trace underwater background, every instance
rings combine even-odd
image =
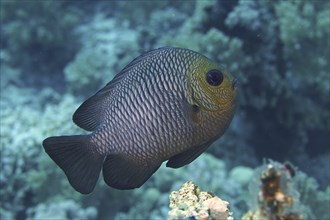
[[[252,206],[250,192],[259,187],[253,180],[259,177],[252,170],[264,165],[264,158],[282,162],[289,161],[296,167],[299,173],[292,182],[299,193],[295,199],[299,200],[299,210],[306,219],[330,219],[330,93],[330,0],[303,0],[289,1],[253,0],[183,1],[168,0],[156,1],[68,1],[45,1],[1,0],[0,14],[1,20],[0,34],[1,40],[1,79],[0,120],[1,126],[0,219],[166,219],[169,211],[169,193],[177,189],[185,182],[191,180],[202,188],[219,196],[229,202],[235,219],[240,219]],[[72,121],[71,116],[80,104],[110,81],[121,69],[139,54],[163,46],[172,46],[192,49],[225,66],[240,82],[238,105],[235,116],[227,132],[202,155],[189,165],[178,169],[160,168],[140,189],[123,191],[111,189],[101,179],[92,194],[85,196],[75,191],[69,184],[64,174],[43,150],[41,143],[48,136],[83,133]]]

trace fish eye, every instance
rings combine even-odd
[[[223,73],[221,71],[214,69],[209,71],[208,71],[206,75],[206,79],[209,84],[213,86],[217,86],[221,84],[223,81]]]

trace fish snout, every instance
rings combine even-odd
[[[239,85],[239,81],[235,78],[234,80],[233,78],[232,85],[232,90],[233,90],[237,89]]]

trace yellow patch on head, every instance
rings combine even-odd
[[[236,88],[234,84],[234,79],[231,75],[225,68],[214,63],[208,59],[204,57],[197,62],[195,66],[191,70],[188,81],[193,102],[202,108],[211,111],[220,111],[225,110],[232,107],[234,104],[236,93]]]

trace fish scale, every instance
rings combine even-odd
[[[46,138],[43,143],[46,152],[65,173],[71,185],[78,191],[84,194],[92,192],[102,170],[104,180],[109,186],[119,189],[130,189],[139,187],[148,180],[165,160],[168,167],[177,168],[188,164],[197,158],[213,142],[224,133],[234,115],[236,91],[236,81],[225,68],[216,64],[199,53],[186,49],[166,47],[151,51],[136,58],[119,73],[106,86],[84,102],[76,111],[73,116],[73,120],[79,127],[92,132],[87,135],[60,136]]]
[[[160,124],[158,123],[152,123],[152,121],[149,121],[147,116],[155,114],[159,113],[161,111],[165,112],[170,111],[166,105],[161,106],[157,109],[152,109],[154,111],[143,112],[140,110],[146,108],[151,109],[152,106],[146,104],[149,102],[145,101],[145,94],[140,91],[136,91],[131,87],[131,93],[126,94],[129,97],[134,97],[134,102],[129,102],[122,103],[122,106],[117,109],[119,116],[122,111],[125,115],[128,112],[124,112],[123,109],[126,106],[128,106],[128,110],[132,115],[132,117],[137,121],[133,125],[125,122],[122,123],[123,127],[128,126],[126,130],[126,135],[131,132],[136,132],[136,130],[131,130],[132,127],[135,128],[135,126],[141,127],[141,134],[144,134],[144,136],[137,138],[134,139],[136,143],[127,143],[119,141],[119,142],[114,139],[115,143],[109,143],[110,146],[121,146],[119,145],[127,146],[131,146],[130,152],[136,154],[140,152],[134,152],[134,148],[141,149],[148,149],[150,153],[154,153],[150,150],[157,148],[154,146],[152,146],[152,142],[148,144],[148,140],[150,136],[150,133],[143,129],[147,127],[146,123],[147,124],[154,129]],[[180,126],[173,121],[174,123],[166,123],[167,130],[173,130],[173,127]],[[159,100],[165,100],[169,98],[164,97],[157,97]],[[160,118],[164,124],[165,119],[164,118]],[[141,122],[145,122],[145,124],[141,123]],[[111,127],[111,122],[109,124]],[[125,97],[122,98],[125,100]],[[152,100],[152,97],[149,98]],[[142,140],[138,140],[141,138]],[[163,84],[166,85],[167,83]],[[122,122],[115,122],[118,123]],[[145,140],[147,141],[141,141]]]

